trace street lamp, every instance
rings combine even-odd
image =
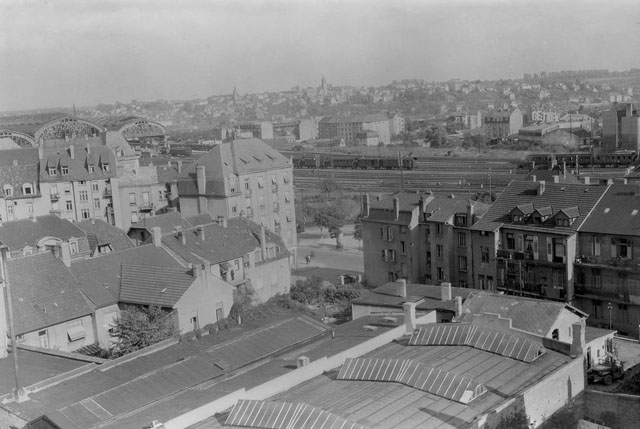
[[[612,327],[612,313],[613,305],[610,301],[607,305],[607,307],[609,311],[609,328],[611,331]]]

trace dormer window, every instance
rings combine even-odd
[[[467,216],[463,214],[459,214],[455,215],[455,225],[460,227],[464,227],[467,226]]]
[[[88,168],[88,172],[90,173],[94,173],[94,169],[95,170],[93,165],[89,165]]]
[[[4,196],[7,197],[12,197],[13,195],[13,190],[12,186],[9,185],[5,185],[4,188]]]
[[[49,167],[48,170],[49,175],[52,176],[56,176],[57,174],[57,169],[54,167]]]
[[[69,174],[69,170],[68,167],[63,166],[62,168],[61,166],[61,174],[63,175],[67,175]]]
[[[103,164],[102,165],[102,169],[104,172],[108,172],[109,170],[109,164],[107,163]]]
[[[23,194],[26,195],[33,195],[33,187],[31,184],[27,183],[23,184]]]
[[[556,224],[557,226],[568,227],[570,226],[570,220],[566,218],[562,217],[558,217],[556,220]]]
[[[512,217],[512,222],[516,223],[520,223],[523,222],[524,217],[520,214],[513,214]]]

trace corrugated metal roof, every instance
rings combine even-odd
[[[466,324],[441,324],[422,325],[411,337],[409,344],[415,346],[422,346],[443,345],[456,346],[465,345],[492,353],[529,363],[536,359],[546,351],[541,343],[513,335],[507,332],[492,330],[487,328]]]
[[[363,425],[358,424],[331,413],[303,403],[250,400],[240,400],[234,406],[225,423],[225,425],[259,428],[284,429],[292,428],[301,429],[305,428],[312,429],[364,429]]]
[[[487,391],[484,386],[472,379],[425,365],[410,359],[368,358],[346,359],[337,377],[338,380],[353,380],[376,381],[396,382],[452,400],[466,404]]]

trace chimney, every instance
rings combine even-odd
[[[458,318],[461,316],[462,312],[462,298],[461,296],[457,296],[454,298],[455,304],[455,317]]]
[[[399,221],[399,197],[397,196],[395,196],[393,200],[393,209],[396,222],[398,219]]]
[[[588,176],[584,176],[586,177],[583,177],[584,184],[586,185],[590,185],[590,178]]]
[[[407,297],[406,280],[407,279],[399,279],[395,281],[396,285],[396,295],[400,297],[405,298]]]
[[[177,163],[177,172],[180,174],[182,171],[182,160],[178,160]]]
[[[162,234],[161,227],[157,226],[151,228],[152,240],[154,246],[156,247],[160,247],[161,245],[161,240]]]
[[[194,278],[197,278],[201,276],[202,272],[202,266],[198,263],[197,263],[193,265],[193,267],[192,274]]]
[[[533,182],[536,182],[536,175],[532,175],[531,177]]]
[[[362,196],[362,214],[364,218],[368,218],[369,214],[370,204],[370,198],[368,193]]]
[[[66,242],[61,242],[60,247],[60,257],[66,267],[68,268],[71,266],[71,262],[70,245],[68,241],[64,241]]]
[[[560,181],[560,177],[559,175],[555,175],[551,177],[553,177],[553,183],[559,183]]]
[[[265,227],[261,225],[260,236],[261,254],[262,260],[266,260],[267,258],[266,245],[266,240]]]
[[[412,335],[416,328],[416,302],[405,302],[403,306],[405,321],[405,325],[406,329],[405,331],[405,335]]]
[[[546,184],[545,181],[538,181],[538,195],[543,195],[544,193]]]
[[[566,171],[567,173],[566,161],[563,161],[562,166],[562,172],[563,178],[567,179],[566,178]]]
[[[75,147],[72,145],[70,145],[69,150],[69,155],[71,159],[75,159]],[[68,137],[67,138],[68,140]]]
[[[205,231],[203,226],[199,226],[197,229],[198,234],[201,241],[205,241]]]
[[[309,365],[310,363],[310,361],[309,357],[305,356],[299,356],[297,360],[297,368],[305,367]]]
[[[206,183],[205,166],[199,165],[196,167],[197,175],[197,180],[198,192],[201,196],[202,195],[206,194]]]
[[[441,300],[444,301],[450,301],[452,298],[452,284],[449,282],[445,282],[441,283]]]
[[[582,322],[572,324],[572,335],[571,354],[575,356],[580,355],[584,355],[586,343],[585,334],[586,328],[584,319],[580,321]]]
[[[473,219],[475,215],[475,206],[471,200],[468,200],[467,207],[467,225],[465,226],[471,226],[473,223]]]
[[[183,246],[186,246],[186,235],[184,231],[180,231],[179,233],[181,240]]]

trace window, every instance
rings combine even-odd
[[[506,248],[511,250],[514,249],[515,249],[515,237],[513,233],[507,233],[506,236]]]
[[[463,232],[458,232],[458,246],[466,246],[466,234]]]
[[[438,244],[437,246],[436,244],[436,257],[441,258],[443,257],[443,245]]]
[[[401,249],[401,254],[404,255],[406,254],[406,243],[405,241],[401,241],[400,243]]]
[[[564,240],[561,238],[554,238],[553,241],[553,262],[564,262],[565,256],[565,249]]]
[[[284,174],[283,177],[283,183],[289,183],[290,180],[288,175],[286,174]]]
[[[387,241],[393,241],[394,235],[394,231],[393,227],[387,227]]]
[[[277,177],[274,175],[272,175],[271,178],[272,184],[277,184]]]
[[[73,256],[74,255],[78,253],[78,242],[76,241],[71,241],[69,242],[70,246],[70,252]]]
[[[554,329],[552,332],[552,339],[558,341],[559,341],[559,331],[558,329]]]
[[[591,275],[591,286],[596,289],[601,289],[602,287],[602,280],[601,271],[599,270],[592,270]]]
[[[135,193],[129,193],[129,204],[132,205],[136,205],[136,197]]]
[[[437,267],[436,270],[437,276],[437,280],[443,280],[445,279],[444,272],[443,268],[441,267]]]
[[[407,265],[405,263],[401,263],[401,274],[403,277],[407,277]]]
[[[562,226],[566,227],[570,226],[570,224],[569,219],[563,217],[560,217],[556,218],[556,225],[558,226]]]
[[[106,163],[102,165],[103,172],[108,172],[109,170],[109,165],[110,164]]]
[[[442,235],[442,224],[436,224],[436,235]]]
[[[81,202],[85,202],[88,201],[88,192],[86,191],[80,191],[79,193],[79,197]]]
[[[601,252],[600,245],[600,237],[598,236],[593,236],[592,239],[591,248],[593,257],[594,256],[600,256]]]
[[[94,198],[93,206],[95,209],[99,209],[101,205],[100,200],[99,198]]]
[[[69,185],[67,185],[64,190],[65,195],[70,195],[71,193],[71,189]]]
[[[234,178],[230,178],[229,181],[230,191],[231,193],[235,193],[238,191],[237,186],[237,180]]]
[[[97,182],[92,182],[92,191],[95,192],[99,192],[99,183]]]
[[[94,173],[94,167],[93,165],[89,165],[88,168],[88,172],[90,173]]]
[[[33,204],[32,202],[28,202],[26,205],[27,211],[27,213],[33,213]]]
[[[144,207],[148,207],[151,205],[150,200],[150,193],[148,192],[143,192],[142,196],[143,198],[143,205]]]
[[[515,223],[519,223],[523,222],[523,216],[520,214],[513,214],[512,217],[512,222]]]
[[[49,167],[48,170],[49,175],[52,176],[56,176],[57,174],[57,169],[54,167]]]
[[[455,216],[455,225],[458,226],[464,227],[467,226],[467,216],[462,214],[459,214]]]
[[[72,201],[66,201],[66,210],[68,211],[72,211],[73,209],[73,205]]]
[[[467,269],[467,258],[464,256],[459,256],[458,259],[458,267],[460,271],[466,271]]]
[[[82,320],[76,320],[67,324],[67,330],[68,342],[73,342],[82,340],[86,337],[86,333],[82,325]]]
[[[492,276],[487,276],[486,278],[486,282],[487,288],[488,290],[492,290],[494,289],[493,278]]]
[[[459,287],[464,288],[468,288],[468,282],[465,280],[460,280],[459,283]]]
[[[33,187],[32,185],[27,183],[23,185],[23,194],[26,195],[33,195]]]
[[[481,258],[481,263],[483,263],[488,264],[490,261],[489,247],[487,246],[480,246]]]
[[[431,265],[431,253],[432,252],[428,251],[426,253],[426,265],[429,266]]]
[[[258,178],[258,187],[260,188],[264,188],[264,179],[262,178]]]
[[[401,225],[399,229],[400,234],[403,235],[407,233],[408,231],[408,227],[404,225]]]
[[[67,175],[69,174],[69,170],[68,167],[64,166],[62,166],[61,169],[61,174],[63,175]]]
[[[6,185],[4,188],[4,196],[7,197],[12,197],[13,195],[13,189],[10,185]]]
[[[625,239],[612,239],[612,257],[616,257],[621,258],[630,259],[632,256],[631,248],[629,240]]]
[[[285,202],[290,202],[290,197],[289,192],[285,192],[284,194],[284,198]]]
[[[7,205],[7,210],[8,220],[13,220],[14,218],[14,206],[12,205]]]
[[[81,215],[82,219],[89,219],[90,217],[90,210],[88,209],[81,209]]]
[[[79,180],[79,185],[84,185],[82,186],[86,185],[86,181],[82,180],[80,182]]]
[[[395,262],[395,251],[392,249],[388,249],[386,250],[387,262]]]
[[[264,196],[259,196],[258,199],[258,204],[260,208],[264,208],[265,206],[265,200]]]
[[[192,330],[195,331],[199,329],[199,325],[197,316],[192,316],[190,319],[190,323],[192,327]]]
[[[250,183],[249,179],[245,179],[244,184],[244,189],[246,190],[250,190]]]
[[[233,214],[237,214],[237,207],[238,206],[234,205],[232,207],[232,212]]]
[[[224,318],[224,309],[223,311],[224,306],[223,302],[217,302],[216,305],[216,321],[218,321]]]

